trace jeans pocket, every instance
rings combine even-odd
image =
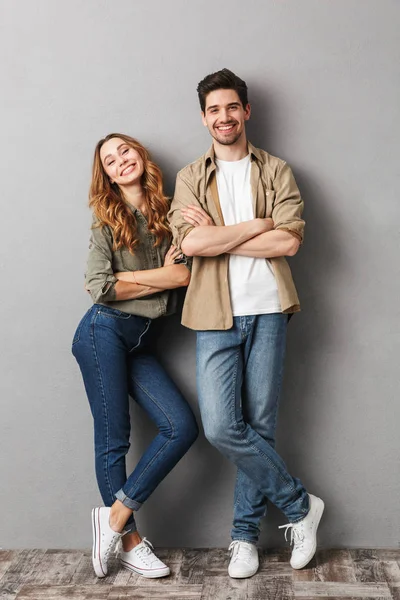
[[[101,314],[106,317],[110,318],[126,320],[130,319],[132,316],[131,314],[123,312],[117,309],[110,307],[108,307],[101,305],[101,308],[98,309],[98,313]]]

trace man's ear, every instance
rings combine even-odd
[[[202,110],[201,112],[201,116],[202,120],[204,126],[207,127],[207,123],[206,121],[205,114]]]
[[[246,121],[250,119],[251,113],[251,105],[248,103],[245,108],[245,112],[244,119]]]

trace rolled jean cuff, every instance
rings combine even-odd
[[[119,500],[127,507],[136,512],[140,509],[141,505],[142,504],[130,498],[124,493],[122,489],[115,494],[115,497]]]

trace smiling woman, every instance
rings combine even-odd
[[[190,407],[155,357],[152,344],[152,320],[174,312],[175,302],[174,289],[189,284],[190,273],[179,250],[171,245],[171,236],[166,220],[169,203],[163,191],[161,170],[151,159],[149,153],[137,140],[123,134],[110,134],[96,145],[89,203],[93,211],[93,224],[86,276],[86,287],[94,303],[79,324],[73,340],[72,351],[80,367],[94,422],[96,476],[105,506],[92,510],[93,551],[92,560],[97,577],[107,576],[107,561],[112,549],[121,541],[121,565],[145,577],[162,577],[169,574],[169,568],[155,556],[150,543],[137,532],[133,515],[196,440],[198,428]],[[158,427],[159,432],[145,452],[133,472],[127,478],[125,460],[130,444],[129,395],[141,406]]]

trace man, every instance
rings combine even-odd
[[[304,567],[314,556],[316,549],[316,531],[324,509],[324,501],[307,493],[301,481],[291,476],[275,448],[275,433],[279,393],[282,379],[287,323],[290,314],[300,310],[297,294],[285,256],[295,255],[303,238],[304,222],[301,218],[303,203],[291,171],[285,162],[247,143],[245,127],[251,113],[245,82],[226,68],[204,78],[197,87],[203,122],[213,138],[212,146],[204,156],[180,171],[169,216],[175,242],[186,255],[193,257],[192,275],[183,310],[182,324],[197,331],[197,382],[200,408],[206,438],[237,467],[229,576],[237,578],[250,577],[256,573],[259,565],[257,547],[260,521],[266,510],[267,498],[283,511],[289,521],[293,546],[291,564],[296,570]]]

